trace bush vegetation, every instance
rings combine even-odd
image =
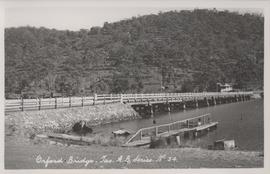
[[[12,98],[24,95],[24,97],[47,97],[55,95],[70,96],[88,95],[95,93],[160,92],[163,88],[165,92],[215,91],[217,82],[233,83],[239,89],[257,89],[263,87],[264,41],[264,17],[257,14],[241,14],[234,12],[196,9],[192,11],[185,10],[181,11],[173,11],[136,17],[112,23],[105,22],[102,27],[93,27],[89,30],[85,29],[78,31],[61,30],[31,27],[5,28],[5,93],[7,98]]]

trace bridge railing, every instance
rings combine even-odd
[[[61,108],[76,107],[90,106],[91,105],[105,104],[117,102],[120,102],[120,96],[110,95],[96,95],[94,96],[82,97],[54,98],[47,98],[27,99],[18,99],[6,100],[5,103],[5,111],[8,112],[18,111],[31,110],[55,109]]]
[[[225,97],[239,95],[250,95],[253,93],[251,92],[221,92],[223,93],[217,92],[212,92],[208,93],[204,92],[205,93],[168,93],[150,94],[124,94],[123,93],[121,101],[131,103],[136,102],[140,102],[162,100],[183,100],[196,99],[200,99],[212,97]]]
[[[236,92],[222,93],[212,92],[210,93],[162,93],[140,94],[96,94],[93,96],[80,97],[52,98],[48,98],[26,99],[11,99],[5,100],[5,111],[18,111],[31,110],[52,109],[74,107],[86,106],[100,104],[117,103],[115,102],[128,103],[136,103],[140,102],[159,101],[159,100],[166,101],[172,101],[177,100],[177,101],[193,99],[199,99],[207,97],[222,97],[226,96],[245,95],[249,95],[253,92]]]

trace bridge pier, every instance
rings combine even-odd
[[[183,101],[179,103],[179,110],[185,110],[186,108],[186,106],[185,101]]]
[[[230,97],[225,97],[226,103],[230,103]]]
[[[223,103],[226,104],[227,102],[226,97],[223,96],[222,99]]]
[[[214,97],[212,97],[208,99],[209,106],[211,106],[215,105],[215,102]]]
[[[221,104],[222,104],[222,102],[221,97],[218,97],[218,103]]]
[[[239,102],[243,100],[242,99],[241,95],[240,95],[237,97]]]
[[[153,106],[152,104],[149,105],[150,113],[151,117],[154,117],[154,113]]]
[[[188,108],[196,108],[196,102],[193,100],[189,100],[191,101],[186,101],[185,105],[187,109]]]
[[[197,109],[199,107],[198,100],[199,99],[195,99],[195,104]]]
[[[183,110],[187,109],[186,108],[186,105],[184,101],[183,106]]]
[[[216,99],[217,98],[213,97],[213,104],[216,105],[217,103],[216,104]]]
[[[204,94],[202,94],[203,96],[186,97],[180,98],[173,97],[167,98],[163,98],[159,100],[149,98],[148,100],[142,100],[143,98],[132,105],[132,106],[140,115],[144,116],[148,116],[154,117],[155,113],[160,112],[165,112],[169,113],[174,110],[184,110],[187,108],[193,109],[197,108],[213,106],[215,105],[229,103],[238,102],[243,101],[241,102],[247,101],[251,99],[250,94],[232,94],[234,95],[223,94],[214,96],[208,96]]]
[[[198,100],[198,107],[204,107],[205,105],[205,104],[204,100],[200,100],[202,99]]]
[[[158,104],[152,104],[153,109],[153,113],[161,112],[160,111],[160,109]]]
[[[166,104],[167,110],[167,112],[171,112],[171,108],[170,103],[167,102]]]

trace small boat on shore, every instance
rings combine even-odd
[[[234,150],[238,147],[235,144],[235,140],[228,140],[223,139],[215,141],[213,145],[208,146],[208,149],[211,150]]]
[[[132,132],[126,129],[122,129],[122,128],[118,130],[111,132],[115,135],[113,136],[128,136],[132,134]]]

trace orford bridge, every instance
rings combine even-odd
[[[255,92],[204,92],[202,93],[164,93],[142,94],[95,94],[92,96],[57,98],[48,98],[26,99],[14,99],[5,101],[5,111],[10,112],[30,110],[57,109],[60,108],[77,107],[81,107],[100,104],[118,103],[122,103],[131,105],[134,109],[142,115],[152,115],[157,112],[169,112],[175,110],[181,110],[191,108],[196,108],[220,104],[236,102],[250,100],[254,93]]]
[[[148,94],[144,94],[141,96],[129,94],[130,95],[123,98],[123,103],[130,104],[140,115],[147,116],[152,116],[158,112],[168,112],[187,109],[205,107],[221,104],[237,102],[250,100],[253,94],[252,92],[232,92],[228,93],[180,93]]]

